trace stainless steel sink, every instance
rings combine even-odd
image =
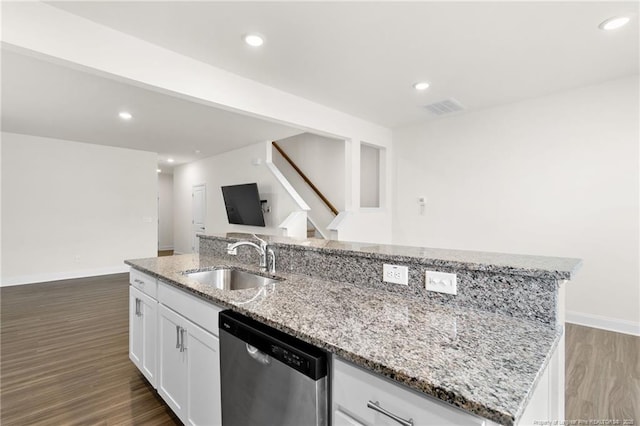
[[[264,285],[278,282],[279,278],[266,277],[248,272],[230,268],[221,268],[212,270],[184,273],[187,277],[203,284],[209,285],[216,288],[227,290],[239,290],[259,287]]]

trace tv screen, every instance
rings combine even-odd
[[[250,183],[248,184],[234,185],[221,187],[224,200],[229,223],[234,224],[260,226],[265,227],[264,218],[257,186],[257,183]]]

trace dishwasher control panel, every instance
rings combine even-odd
[[[284,348],[275,345],[271,345],[271,355],[282,361],[287,364],[293,367],[298,367],[295,369],[308,369],[309,361],[303,357],[299,355]]]
[[[310,344],[246,316],[227,310],[219,313],[219,327],[221,331],[226,332],[243,341],[254,348],[315,380],[321,379],[327,375],[327,355],[325,351]]]

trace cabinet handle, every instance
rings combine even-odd
[[[134,282],[137,283],[141,285],[145,285],[145,282],[142,280],[138,279],[134,279]]]
[[[135,314],[136,316],[140,316],[141,315],[140,308],[140,300],[141,299],[137,298],[135,300]]]
[[[412,419],[406,420],[388,411],[381,407],[378,401],[373,402],[368,400],[367,407],[372,409],[394,420],[404,426],[413,426],[414,424]]]
[[[181,327],[180,330],[180,352],[184,352],[187,348],[184,345],[184,335],[186,330],[185,329]]]
[[[176,325],[176,348],[180,348],[180,331],[181,327],[178,325]]]

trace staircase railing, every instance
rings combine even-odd
[[[275,141],[272,141],[272,145],[293,168],[300,176],[318,196],[323,202],[332,212],[334,215],[338,215],[339,211],[335,207],[302,171],[296,164],[283,150]]]

